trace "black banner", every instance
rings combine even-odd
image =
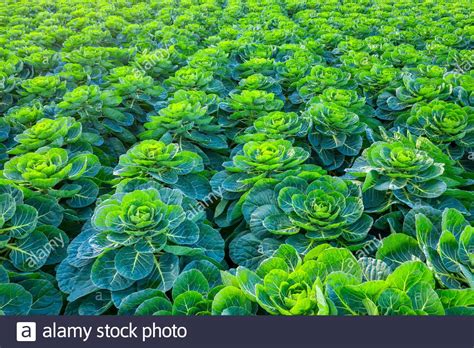
[[[293,347],[368,348],[473,348],[474,318],[469,317],[269,317],[146,317],[110,316],[92,317],[62,316],[29,316],[25,317],[0,317],[0,348],[31,347],[71,348],[78,347],[111,347],[115,348],[158,347],[246,347]]]

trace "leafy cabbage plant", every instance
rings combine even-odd
[[[425,200],[440,197],[450,188],[454,188],[463,184],[464,180],[459,175],[463,171],[454,165],[452,160],[425,137],[415,137],[410,134],[406,136],[399,134],[394,134],[394,138],[376,142],[364,150],[362,156],[358,158],[352,167],[346,170],[356,177],[364,178],[363,190],[375,190],[381,192],[391,192],[397,200],[411,207],[415,207]]]
[[[244,192],[253,186],[258,180],[270,177],[276,177],[290,170],[299,170],[301,166],[309,157],[309,152],[299,147],[293,147],[290,141],[277,139],[260,142],[253,141],[245,144],[241,149],[236,152],[231,161],[223,163],[225,170],[218,173],[212,178],[211,184],[216,188],[220,188],[231,193],[239,193]]]
[[[315,241],[333,240],[340,237],[353,242],[363,240],[372,226],[373,220],[369,215],[365,214],[361,191],[360,187],[348,181],[327,175],[321,175],[315,178],[287,177],[280,182],[274,181],[263,182],[258,184],[250,191],[249,196],[243,204],[242,209],[244,215],[251,224],[251,229],[258,231],[262,228],[274,234],[289,236],[303,233],[306,238]],[[269,199],[269,190],[273,196]]]
[[[474,114],[471,109],[454,104],[439,100],[435,100],[425,105],[421,104],[413,108],[410,115],[406,120],[406,127],[414,134],[426,137],[432,141],[438,143],[447,150],[453,159],[458,159],[462,158],[466,150],[468,151],[474,147]]]
[[[183,195],[180,190],[161,187],[157,184],[144,184],[140,180],[122,185],[120,190],[109,198],[103,200],[94,211],[91,222],[71,244],[76,246],[69,249],[69,254],[58,270],[60,279],[59,286],[74,300],[99,289],[105,289],[113,292],[154,284],[163,292],[171,289],[179,271],[179,257],[191,257],[218,263],[223,259],[224,241],[217,231],[206,223],[204,214],[196,210],[195,201]],[[69,275],[76,272],[82,272],[85,276],[70,280]]]
[[[42,147],[61,147],[67,144],[76,142],[81,137],[82,127],[81,123],[77,122],[72,118],[68,117],[60,117],[53,120],[52,119],[44,118],[40,120],[34,125],[15,137],[15,141],[19,144],[9,151],[10,154],[21,154],[34,151]]]
[[[471,300],[467,299],[469,290],[461,290],[457,293],[451,290],[435,290],[435,280],[430,269],[420,261],[406,261],[392,271],[388,271],[383,261],[367,258],[357,259],[346,249],[334,248],[327,244],[322,244],[312,250],[302,259],[291,246],[282,246],[270,257],[264,260],[255,271],[244,268],[238,268],[235,273],[225,277],[238,284],[243,291],[269,313],[275,315],[428,315],[442,315],[447,313],[442,303],[446,304],[448,313],[469,313]],[[455,307],[456,300],[459,306]]]

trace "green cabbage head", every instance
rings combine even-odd
[[[247,143],[233,156],[232,161],[224,162],[223,165],[226,170],[216,173],[210,181],[213,190],[220,193],[225,192],[236,194],[242,193],[250,189],[255,183],[264,178],[275,178],[283,176],[289,171],[300,172],[304,167],[303,163],[308,159],[310,153],[299,147],[294,147],[290,141],[277,139],[260,142],[251,141]]]
[[[44,146],[55,147],[60,147],[67,143],[71,143],[78,140],[81,134],[81,123],[77,122],[71,117],[60,117],[56,119],[49,119],[45,118],[40,120],[34,125],[15,137],[15,141],[19,144],[9,151],[10,154],[22,154],[27,152],[34,151]]]
[[[165,144],[164,142],[153,140],[144,140],[134,146],[123,155],[120,156],[119,163],[115,169],[114,174],[126,177],[150,176],[159,181],[169,184],[173,184],[177,182],[179,176],[203,171],[203,162],[201,157],[193,152],[180,150],[179,144]]]
[[[408,129],[414,134],[424,136],[431,140],[432,142],[444,145],[451,145],[450,151],[454,158],[460,158],[466,149],[474,147],[474,112],[467,107],[462,107],[456,104],[439,100],[435,100],[427,104],[413,107],[410,117],[406,121]]]
[[[377,191],[392,191],[397,199],[411,206],[419,204],[421,200],[436,198],[442,195],[448,187],[454,187],[462,184],[462,179],[458,175],[462,170],[455,166],[452,160],[437,147],[427,139],[423,137],[404,136],[395,132],[394,138],[376,142],[369,147],[365,149],[361,157],[357,159],[352,168],[346,170],[357,177],[365,177],[363,190],[373,189]]]
[[[229,172],[241,172],[250,173],[258,175],[265,174],[269,174],[273,172],[281,172],[285,170],[291,169],[303,163],[309,156],[308,152],[301,148],[292,146],[291,142],[284,140],[270,140],[263,142],[250,142],[244,145],[241,151],[234,156],[232,162],[225,163],[224,166]]]
[[[252,131],[256,133],[250,132],[236,137],[236,142],[241,143],[252,141],[263,141],[273,139],[285,139],[290,140],[293,138],[306,136],[311,123],[309,119],[303,115],[299,115],[294,112],[289,112],[275,111],[262,116],[255,120]]]
[[[148,236],[152,237],[166,232],[172,230],[185,220],[185,214],[180,204],[182,200],[182,195],[175,190],[163,189],[159,191],[155,189],[150,189],[143,191],[136,190],[128,193],[115,195],[101,203],[96,209],[92,218],[92,224],[100,231],[116,235],[116,242],[124,241],[128,238],[134,238],[144,236]]]
[[[364,240],[374,221],[368,215],[364,214],[364,208],[360,187],[349,181],[327,175],[323,175],[308,184],[306,180],[296,177],[288,177],[274,187],[277,204],[273,209],[267,209],[262,221],[263,227],[272,233],[279,235],[291,235],[302,233],[308,238],[315,241],[330,240],[341,237],[350,242]],[[249,194],[257,194],[256,191]]]
[[[68,163],[68,154],[66,150],[58,148],[42,148],[33,153],[27,153],[23,155],[14,157],[5,164],[3,174],[6,178],[18,183],[25,183],[37,188],[42,189],[52,188],[61,181],[67,178],[72,168],[72,163]]]

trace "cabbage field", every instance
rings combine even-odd
[[[0,314],[16,315],[474,315],[474,24],[472,1],[375,0],[4,0],[0,10]]]

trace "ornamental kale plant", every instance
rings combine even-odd
[[[263,227],[272,233],[279,235],[293,235],[304,231],[306,237],[312,240],[321,241],[335,239],[341,236],[347,241],[356,241],[364,239],[372,224],[372,218],[367,215],[363,215],[364,207],[360,188],[350,182],[346,182],[341,179],[327,175],[323,175],[308,183],[303,178],[293,177],[286,178],[275,186],[275,206],[268,208],[262,222]],[[257,188],[251,194],[258,195],[262,191]],[[244,203],[243,209],[250,209]]]
[[[472,109],[439,100],[435,100],[426,105],[420,104],[419,106],[412,108],[410,115],[406,120],[405,126],[414,134],[424,136],[433,141],[439,143],[439,146],[445,147],[449,154],[454,159],[458,159],[462,158],[466,150],[474,147],[474,114]]]
[[[48,146],[53,147],[61,147],[66,144],[75,142],[80,138],[82,129],[81,123],[77,122],[72,118],[64,117],[60,117],[56,119],[43,118],[34,125],[27,129],[22,133],[16,136],[14,140],[19,144],[9,151],[9,153],[17,155],[34,151],[42,147]]]
[[[398,0],[323,1],[223,0],[156,1],[4,0],[0,9],[0,315],[24,315],[474,315],[474,69],[471,3],[467,0],[445,2]]]
[[[144,175],[149,175],[159,181],[170,184],[176,183],[178,179],[178,175],[183,175],[195,172],[199,172],[203,170],[203,166],[202,159],[195,153],[188,151],[180,151],[178,145],[174,144],[166,144],[162,142],[153,140],[146,140],[137,144],[133,147],[125,154],[120,157],[119,163],[114,172],[117,175],[128,177],[138,177]]]

